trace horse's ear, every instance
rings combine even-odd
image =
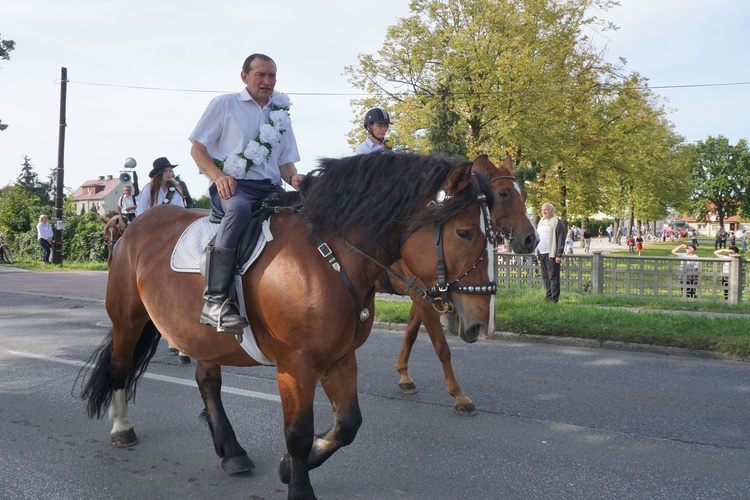
[[[488,155],[484,154],[477,157],[474,161],[472,165],[472,171],[479,175],[481,175],[489,177],[492,170],[490,169],[497,170],[493,163],[489,160]]]
[[[472,173],[472,164],[468,163],[463,163],[452,168],[445,182],[445,188],[447,195],[454,196],[467,187],[470,181]]]
[[[511,174],[514,174],[514,163],[512,157],[509,155],[507,155],[502,164],[502,168],[503,167],[508,170]]]

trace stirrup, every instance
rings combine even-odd
[[[241,335],[244,330],[244,327],[226,327],[222,325],[222,314],[226,307],[231,305],[235,307],[238,312],[238,316],[242,317],[239,313],[239,307],[237,303],[228,298],[223,303],[219,310],[217,321],[216,331],[219,333],[225,333],[237,335]],[[245,319],[247,322],[247,318],[242,318]]]

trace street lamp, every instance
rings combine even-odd
[[[119,176],[121,182],[126,183],[130,182],[132,177],[134,196],[139,196],[138,180],[136,171],[134,170],[137,165],[137,161],[131,157],[127,157],[124,163],[124,168],[128,170],[126,170],[121,172],[120,177]],[[132,176],[130,175],[132,170]]]

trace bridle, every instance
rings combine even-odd
[[[127,228],[127,219],[124,217],[120,217],[126,227],[121,230],[116,224],[111,224],[107,229],[107,233],[105,233],[105,240],[107,241],[108,251],[111,255],[114,249],[114,247],[119,240],[121,238],[125,228]]]
[[[513,233],[514,228],[511,226],[509,230],[504,227],[498,220],[495,224],[499,229],[499,231],[508,242],[512,242],[514,238]],[[497,180],[509,179],[515,181],[517,184],[517,177],[513,175],[499,175],[489,179],[490,184]]]
[[[494,295],[497,290],[497,280],[471,285],[460,284],[458,283],[480,264],[486,255],[494,256],[492,249],[495,241],[490,224],[490,216],[486,196],[480,192],[476,200],[480,203],[482,216],[480,220],[486,243],[485,248],[473,265],[452,281],[447,280],[448,271],[445,262],[443,244],[443,222],[435,223],[434,232],[434,242],[437,254],[437,268],[438,282],[425,290],[416,284],[417,277],[409,280],[389,266],[384,265],[361,249],[341,234],[337,234],[347,246],[365,258],[406,284],[406,294],[413,289],[422,297],[432,302],[434,308],[442,313],[453,312],[453,305],[450,299],[450,292],[469,294]],[[353,283],[338,261],[329,245],[324,242],[302,208],[299,213],[316,245],[319,252],[337,273],[347,287],[358,308],[358,322],[355,340],[360,338],[363,323],[370,318],[370,309],[374,302],[374,292],[367,306],[363,303]],[[445,189],[441,189],[425,207],[440,206],[452,198],[446,193]],[[421,226],[416,226],[408,229],[399,239],[398,253],[407,239]],[[492,257],[489,257],[489,275],[495,276],[495,268]],[[472,183],[476,181],[472,173]]]
[[[406,278],[389,266],[385,266],[352,243],[343,236],[339,236],[348,246],[395,277],[406,285],[406,294],[413,289],[422,297],[430,301],[435,309],[442,313],[451,312],[453,307],[450,297],[451,292],[457,293],[487,295],[494,295],[498,289],[496,280],[467,285],[459,282],[470,273],[484,260],[485,256],[493,255],[492,251],[495,241],[491,228],[489,211],[486,196],[480,192],[477,197],[481,210],[481,229],[484,235],[487,245],[475,262],[466,270],[453,280],[448,281],[448,271],[445,261],[443,241],[443,229],[444,223],[438,221],[434,225],[433,242],[436,248],[437,260],[437,272],[438,278],[435,284],[425,289],[416,284],[416,277],[410,280]],[[435,206],[441,206],[453,197],[446,194],[445,189],[440,189],[432,201],[426,205],[425,209]],[[411,226],[399,239],[399,250],[412,234],[419,228]],[[493,259],[489,258],[490,265],[492,270],[488,274],[494,275]]]
[[[496,280],[478,284],[467,285],[458,283],[478,266],[487,255],[492,255],[492,247],[495,243],[490,224],[490,217],[486,197],[482,192],[476,196],[481,205],[481,226],[487,245],[476,261],[467,270],[450,282],[447,278],[448,274],[444,256],[443,239],[443,223],[435,223],[433,242],[435,246],[437,255],[437,269],[438,279],[437,283],[425,290],[415,284],[416,276],[413,280],[408,280],[390,267],[384,269],[407,285],[406,293],[413,289],[422,297],[430,301],[435,309],[441,313],[453,312],[453,305],[450,296],[450,292],[469,294],[494,295],[498,289]],[[434,205],[440,206],[451,198],[441,189],[427,207]],[[399,238],[399,248],[400,248],[417,228],[412,228]],[[489,274],[494,275],[494,266]],[[489,258],[490,267],[493,259]]]

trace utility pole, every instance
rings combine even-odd
[[[67,68],[61,67],[61,74],[60,118],[59,128],[58,159],[56,178],[55,201],[55,225],[53,231],[53,251],[52,262],[58,265],[62,265],[62,241],[63,219],[63,200],[64,178],[64,150],[65,142],[66,112]]]

